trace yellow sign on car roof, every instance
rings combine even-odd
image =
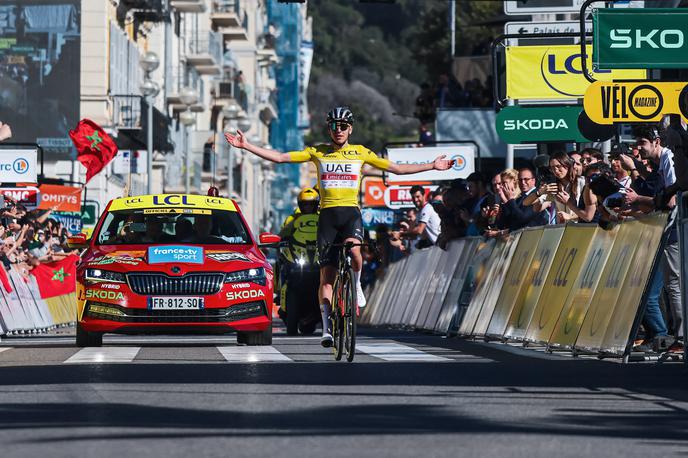
[[[147,195],[122,198],[113,200],[108,211],[115,211],[137,209],[166,208],[215,209],[229,211],[238,211],[231,199],[199,195],[181,194],[161,194],[159,195]]]

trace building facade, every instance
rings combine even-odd
[[[67,49],[75,48],[69,75],[69,63],[63,64],[79,103],[50,143],[66,149],[60,154],[45,154],[44,176],[79,183],[84,183],[85,169],[75,161],[74,151],[68,143],[66,132],[78,119],[87,118],[99,124],[116,140],[120,153],[114,161],[88,183],[86,197],[103,205],[127,192],[133,195],[146,193],[147,187],[147,139],[149,108],[152,113],[153,146],[151,192],[188,192],[205,194],[210,186],[217,186],[222,194],[237,199],[253,231],[275,230],[280,217],[274,210],[276,195],[281,198],[283,207],[293,207],[293,192],[285,197],[284,189],[292,189],[295,175],[228,145],[222,136],[225,131],[243,130],[251,142],[262,146],[288,150],[301,148],[303,130],[297,114],[306,73],[299,72],[299,59],[284,59],[283,43],[295,41],[300,47],[302,26],[293,31],[288,24],[305,22],[307,5],[280,4],[275,0],[74,0],[68,11],[63,5],[50,14],[70,19],[58,25],[63,35],[62,57],[67,56]],[[156,53],[160,65],[148,74],[141,68],[140,59],[148,52]],[[143,97],[141,86],[145,79],[153,82],[160,91],[152,98]],[[287,71],[295,76],[283,88],[278,84]],[[7,8],[8,18],[15,10]]]

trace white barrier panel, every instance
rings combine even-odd
[[[504,248],[504,242],[499,242],[493,239],[484,242],[487,247],[488,255],[482,258],[476,256],[477,261],[475,262],[471,284],[471,298],[458,330],[460,335],[471,335],[476,322],[479,315],[486,292],[489,288],[489,281],[502,249]]]
[[[464,291],[471,289],[470,285],[472,278],[473,263],[480,256],[486,256],[487,246],[482,243],[482,239],[477,237],[466,239],[466,243],[462,252],[461,257],[455,268],[450,285],[442,305],[435,327],[435,331],[444,334],[450,333],[456,326],[460,319],[461,312],[460,308]]]
[[[473,330],[473,335],[480,336],[485,335],[497,303],[510,264],[514,253],[521,237],[521,233],[519,232],[510,237],[501,250],[490,277],[487,283],[488,288],[483,301],[482,308]]]
[[[432,279],[436,271],[438,263],[443,252],[439,247],[435,246],[424,250],[426,253],[423,260],[423,267],[417,278],[413,293],[409,298],[409,306],[405,315],[402,321],[404,325],[415,327],[416,322],[421,312],[427,304],[425,301],[432,284]],[[434,288],[431,293],[434,292]]]
[[[396,301],[400,294],[400,290],[406,279],[408,263],[410,262],[410,258],[406,258],[400,262],[399,271],[391,286],[390,294],[385,295],[385,299],[382,303],[382,310],[377,324],[389,324]]]
[[[447,247],[447,251],[443,251],[429,288],[429,292],[434,292],[430,297],[426,296],[427,306],[427,313],[420,315],[416,325],[417,328],[428,330],[434,330],[441,308],[450,286],[453,275],[457,267],[458,263],[462,262],[462,253],[466,244],[465,240],[456,240],[449,243]]]
[[[536,229],[525,229],[521,233],[517,248],[513,256],[507,273],[488,328],[486,332],[487,337],[502,339],[511,315],[517,303],[522,303],[526,287],[527,273],[533,261],[543,231],[542,227]]]

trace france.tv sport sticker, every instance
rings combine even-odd
[[[202,247],[182,246],[164,246],[160,247],[148,247],[148,264],[154,264],[175,262],[182,263],[189,263],[202,264],[204,261],[204,251]]]

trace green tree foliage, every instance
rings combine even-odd
[[[414,101],[419,92],[418,85],[423,82],[435,83],[439,74],[450,70],[449,2],[445,0],[398,0],[393,4],[360,3],[354,0],[309,0],[309,13],[313,18],[314,60],[309,95],[313,131],[309,140],[329,140],[321,127],[324,115],[330,105],[350,105],[354,110],[357,119],[353,141],[378,148],[392,137],[414,139],[417,135],[417,121],[390,113],[396,113],[407,116],[412,113]],[[457,0],[457,55],[470,55],[499,33],[499,28],[478,25],[502,14],[502,2]]]

